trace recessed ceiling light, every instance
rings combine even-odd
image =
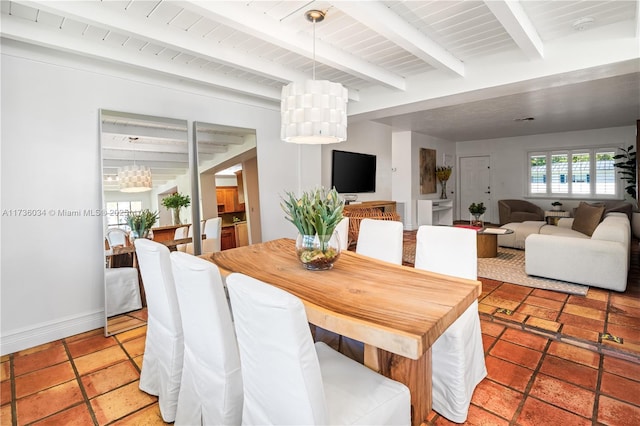
[[[532,121],[536,119],[533,117],[525,117],[523,118],[516,118],[512,121],[520,122],[521,121]]]
[[[583,17],[573,22],[572,27],[577,31],[581,31],[586,29],[590,27],[594,24],[595,20],[594,18],[590,17]]]

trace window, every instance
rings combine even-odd
[[[142,201],[120,201],[118,202],[107,202],[106,206],[107,214],[107,224],[108,228],[120,228],[129,231],[129,228],[126,221],[126,218],[129,212],[142,211]]]
[[[529,166],[529,196],[576,196],[582,198],[613,198],[617,196],[619,189],[619,182],[617,181],[613,158],[617,148],[609,147],[610,148],[582,149],[563,151],[533,152],[528,154]]]

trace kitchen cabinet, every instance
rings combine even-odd
[[[236,246],[235,225],[226,226],[222,227],[221,232],[221,250],[225,250],[237,247]]]
[[[216,193],[218,208],[218,213],[230,212],[234,212],[238,210],[238,188],[235,186],[221,186],[216,188]]]
[[[246,222],[242,222],[234,224],[235,230],[235,239],[236,247],[239,247],[249,245],[248,228]]]

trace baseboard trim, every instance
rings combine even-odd
[[[66,318],[54,321],[38,324],[34,326],[17,330],[9,333],[3,334],[0,338],[0,355],[5,355],[77,334],[103,327],[105,322],[104,313],[104,309],[90,313]]]

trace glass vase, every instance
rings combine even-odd
[[[181,225],[180,212],[180,208],[173,208],[172,210],[173,224],[176,225]]]
[[[447,181],[441,181],[441,190],[440,199],[447,199],[446,186]]]
[[[296,240],[296,253],[299,260],[306,269],[314,271],[331,269],[340,256],[340,247],[338,238],[336,232],[329,236],[307,235],[299,234]]]

